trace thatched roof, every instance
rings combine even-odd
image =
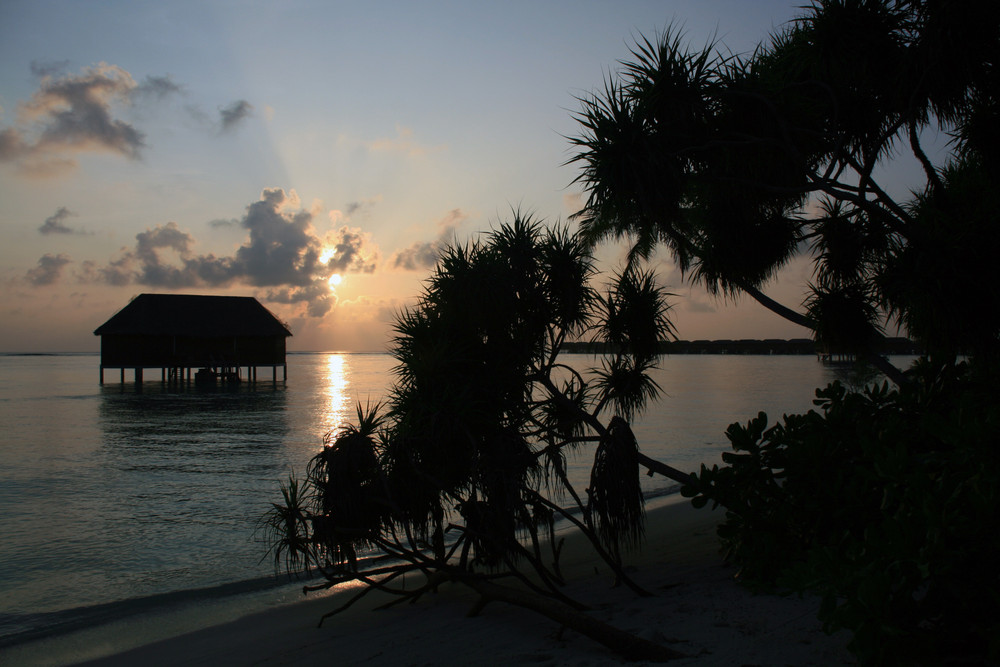
[[[289,329],[253,297],[158,294],[141,294],[94,331],[94,335],[166,335],[199,337],[204,338],[238,336],[291,336]]]

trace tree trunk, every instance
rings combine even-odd
[[[755,287],[741,283],[739,283],[740,289],[751,297],[764,307],[787,320],[813,331],[815,327],[813,321],[805,315],[789,308],[769,297]]]
[[[754,287],[741,284],[740,289],[757,301],[761,305],[782,317],[813,332],[814,324],[810,318],[787,307],[775,301]],[[865,360],[877,369],[899,387],[906,386],[910,382],[903,372],[877,353],[865,354]]]
[[[562,602],[526,591],[499,585],[476,578],[461,579],[485,599],[477,605],[476,610],[480,609],[486,602],[496,600],[531,610],[543,615],[601,644],[627,660],[641,660],[653,662],[663,662],[688,656],[672,649],[639,637],[603,622]]]
[[[673,467],[651,458],[640,452],[638,454],[638,461],[641,466],[647,469],[651,477],[654,472],[682,484],[688,484],[692,483],[697,484],[697,480],[692,474],[684,473]]]

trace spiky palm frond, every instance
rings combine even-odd
[[[577,216],[584,241],[595,243],[610,238],[628,238],[633,244],[633,257],[647,257],[662,242],[672,251],[683,273],[694,269],[693,277],[712,291],[737,292],[742,284],[758,287],[786,263],[796,250],[799,229],[793,214],[802,204],[808,187],[803,166],[806,156],[789,146],[787,125],[744,69],[750,66],[736,58],[723,58],[712,52],[712,46],[693,52],[684,51],[677,36],[668,33],[656,43],[643,38],[633,51],[634,61],[625,64],[620,83],[611,79],[602,95],[585,100],[578,119],[585,132],[571,141],[581,149],[569,162],[583,164],[577,180],[588,190],[587,204]]]
[[[584,109],[576,118],[583,128],[583,135],[569,140],[581,150],[567,164],[582,163],[581,173],[573,180],[588,190],[588,198],[583,209],[574,216],[584,242],[593,245],[605,240],[639,237],[641,247],[651,247],[649,240],[667,243],[677,255],[682,265],[686,263],[689,253],[684,232],[676,227],[684,221],[679,215],[684,201],[684,179],[689,167],[686,155],[667,153],[626,85],[611,80],[606,83],[603,96],[580,99]]]
[[[595,386],[601,406],[611,400],[620,414],[630,420],[658,395],[660,388],[648,373],[657,366],[663,344],[674,336],[674,328],[669,316],[668,293],[658,285],[652,272],[629,267],[616,275],[601,303],[601,315],[596,328],[597,335],[610,345],[615,354],[602,360],[602,369],[595,371]]]
[[[875,352],[876,344],[882,337],[882,328],[872,286],[860,283],[822,286],[810,285],[811,293],[805,303],[809,315],[815,322],[814,334],[817,344],[831,352],[856,354],[862,356]]]
[[[651,271],[628,267],[614,276],[605,296],[601,300],[601,312],[597,327],[598,335],[618,350],[643,360],[656,358],[660,353],[661,345],[676,334],[669,316],[670,307],[666,299],[670,294],[657,284],[655,276]]]
[[[910,43],[911,60],[907,77],[920,85],[920,99],[928,100],[932,114],[950,124],[957,125],[968,115],[977,98],[988,95],[996,99],[997,84],[996,46],[1000,38],[1000,20],[995,3],[988,0],[977,0],[963,4],[962,12],[956,12],[945,3],[927,2],[915,3],[916,16],[910,34],[914,37]]]
[[[702,205],[692,206],[690,217],[697,222],[698,230],[692,237],[692,242],[701,249],[696,259],[692,259],[690,274],[693,280],[703,285],[710,293],[734,296],[746,286],[759,288],[773,278],[798,252],[801,224],[782,203],[766,202],[756,205],[751,194],[737,191],[718,199],[713,197]]]
[[[621,548],[630,549],[639,545],[644,534],[644,501],[639,481],[638,444],[628,422],[619,417],[614,417],[609,424],[606,437],[602,438],[595,454],[589,490],[589,506],[597,528],[597,532],[606,548],[617,556]]]
[[[519,539],[531,526],[525,523],[527,515],[525,489],[537,488],[541,470],[532,445],[514,429],[505,429],[484,438],[475,474],[475,481],[472,493],[460,502],[458,509],[466,522],[465,531],[477,561],[492,568],[518,560],[521,549]]]
[[[655,358],[642,360],[626,355],[619,355],[602,361],[602,368],[595,371],[595,383],[602,405],[609,401],[614,405],[618,414],[626,419],[630,420],[640,414],[645,407],[659,395],[661,389],[657,382],[650,376],[649,371],[655,368]]]
[[[434,521],[440,510],[444,498],[457,493],[463,488],[464,480],[456,480],[450,470],[435,469],[427,454],[446,444],[435,442],[430,438],[404,435],[393,432],[385,439],[381,463],[386,491],[392,507],[390,519],[394,526],[410,531],[425,541],[435,528]],[[464,460],[459,466],[466,470],[469,464]]]
[[[537,407],[537,419],[543,430],[543,437],[551,443],[571,440],[583,435],[587,427],[583,418],[588,412],[588,407],[593,400],[591,388],[575,377],[562,381],[558,388],[559,395],[558,400],[548,397],[541,399]]]
[[[360,401],[356,403],[356,426],[348,425],[342,427],[347,430],[354,429],[360,435],[367,438],[373,437],[382,428],[386,421],[387,415],[384,410],[384,405],[380,400],[373,403],[368,399],[363,406]]]
[[[790,56],[796,59],[795,68],[804,81],[816,82],[815,90],[828,98],[826,132],[852,153],[874,160],[889,155],[899,134],[894,129],[902,116],[922,113],[911,108],[910,91],[900,84],[900,74],[906,70],[905,12],[898,3],[860,2],[853,0],[824,1],[798,20],[794,29],[799,33]]]
[[[988,193],[995,185],[995,171],[978,160],[959,160],[942,170],[940,188],[929,187],[914,199],[911,210],[914,224],[908,239],[896,246],[880,268],[876,281],[881,299],[891,316],[906,328],[909,335],[922,342],[928,351],[945,359],[963,353],[983,357],[995,354],[1000,336],[1000,290],[994,289],[996,256],[1000,256],[1000,217]]]
[[[312,459],[308,473],[309,480],[317,492],[318,502],[315,510],[310,517],[313,540],[323,548],[326,556],[336,563],[345,563],[353,567],[358,550],[370,546],[389,520],[390,505],[386,495],[373,428],[381,422],[377,406],[366,414],[359,405],[360,426],[349,426],[334,434],[325,436],[323,450]]]
[[[597,296],[590,283],[596,272],[593,257],[588,247],[578,236],[571,234],[567,226],[563,225],[549,230],[540,247],[540,267],[544,280],[544,298],[552,325],[572,336],[578,336],[588,329],[592,320],[592,313]]]
[[[311,533],[310,519],[313,509],[314,499],[307,490],[305,485],[301,485],[297,477],[293,473],[288,476],[287,481],[280,484],[282,503],[272,503],[271,509],[262,516],[257,526],[257,532],[263,533],[263,539],[268,546],[265,556],[269,555],[273,557],[275,571],[283,569],[289,574],[295,571],[307,571],[309,567],[319,563]]]
[[[712,41],[699,50],[688,50],[684,45],[681,32],[668,29],[652,40],[641,35],[630,51],[632,59],[623,63],[623,77],[629,93],[645,107],[647,112],[658,125],[668,128],[675,136],[686,140],[677,144],[677,148],[684,148],[705,138],[706,122],[715,109],[713,89],[718,80],[718,74],[728,60],[720,55]]]
[[[857,282],[869,282],[876,273],[890,250],[891,239],[881,225],[873,224],[863,210],[848,203],[824,197],[819,204],[819,216],[808,221],[813,236],[811,250],[816,260],[814,273],[819,285],[829,287]]]

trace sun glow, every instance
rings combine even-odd
[[[319,261],[321,264],[325,264],[329,262],[333,257],[336,253],[335,248],[325,248],[319,256]]]
[[[325,396],[324,407],[322,417],[325,431],[332,431],[338,429],[347,421],[349,404],[347,389],[350,383],[348,375],[348,370],[343,354],[330,354],[327,358],[327,367],[325,377],[320,378]]]
[[[328,284],[332,287],[339,285],[342,281],[342,276],[339,274],[332,274],[328,280]]]

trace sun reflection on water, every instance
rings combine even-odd
[[[348,422],[351,405],[348,393],[348,388],[350,384],[349,371],[349,365],[342,354],[328,354],[326,362],[326,372],[323,378],[325,382],[322,393],[324,407],[322,418],[322,422],[326,431],[336,431]]]

